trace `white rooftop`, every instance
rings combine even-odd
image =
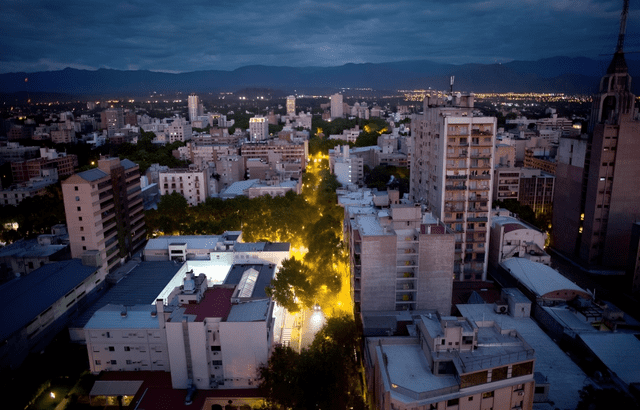
[[[155,305],[136,305],[132,306],[114,305],[107,305],[95,312],[84,328],[87,329],[141,329],[158,328],[159,324],[157,316],[152,316],[151,312],[156,310]],[[126,316],[121,313],[126,311]]]
[[[380,224],[376,216],[362,215],[356,216],[356,221],[355,225],[359,228],[360,231],[363,236],[372,235],[384,235],[384,230]]]
[[[554,408],[565,409],[574,409],[580,399],[579,392],[585,384],[590,384],[587,376],[531,318],[514,318],[508,315],[494,313],[492,304],[479,304],[473,305],[458,304],[457,307],[461,315],[477,322],[482,321],[494,321],[503,329],[515,329],[522,337],[535,351],[536,360],[534,370],[546,376],[551,386],[549,393],[549,399],[554,402]]]
[[[168,249],[169,245],[174,244],[182,243],[186,244],[188,249],[215,249],[217,243],[223,240],[222,235],[183,235],[179,236],[162,236],[155,238],[149,239],[144,249]]]
[[[511,258],[502,262],[501,265],[510,272],[512,276],[538,296],[543,296],[547,293],[564,290],[575,290],[581,292],[587,293],[586,291],[571,281],[549,266],[522,258]]]

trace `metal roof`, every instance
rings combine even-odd
[[[108,174],[98,168],[94,168],[78,173],[77,175],[83,179],[90,182],[98,180],[108,176]]]
[[[80,259],[72,259],[64,261],[47,264],[25,276],[13,280],[1,286],[0,291],[0,341],[5,340],[11,335],[22,328],[87,278],[97,271],[97,268],[83,265]]]
[[[182,266],[171,261],[143,261],[111,288],[80,316],[74,321],[72,327],[84,327],[96,311],[107,304],[115,304],[131,306],[139,304],[143,304],[150,305],[155,303],[156,298],[169,282],[176,274]]]
[[[253,269],[260,273],[255,280],[255,284],[253,287],[251,295],[247,296],[253,298],[266,298],[265,288],[269,286],[275,274],[275,265],[271,264],[234,264],[231,268],[223,284],[228,284],[239,285],[246,270]]]
[[[260,300],[254,300],[232,305],[226,321],[229,322],[246,322],[263,321],[267,320],[269,311],[269,306],[270,302],[269,299],[264,299]]]
[[[634,334],[622,333],[586,333],[578,335],[592,352],[612,371],[627,384],[636,383],[640,383],[640,364],[637,359],[640,355],[640,341]]]
[[[130,169],[137,166],[138,165],[128,159],[122,159],[120,162],[120,163],[124,168],[126,170]]]
[[[515,278],[521,283],[538,296],[543,296],[548,293],[557,291],[568,290],[573,290],[586,293],[586,291],[571,281],[549,266],[522,258],[510,258],[500,264]]]

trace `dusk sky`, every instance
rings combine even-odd
[[[384,62],[423,59],[452,64],[507,62],[513,60],[533,60],[555,56],[599,58],[599,54],[612,54],[617,40],[622,0],[447,0],[357,1],[273,0],[269,1],[223,0],[176,1],[156,0],[105,1],[83,0],[3,0],[0,15],[0,72],[59,70],[68,67],[90,69],[104,68],[180,72],[215,69],[232,70],[245,65],[312,66],[335,66],[347,63]],[[640,1],[631,0],[625,51],[640,51]]]

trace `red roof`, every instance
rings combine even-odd
[[[198,303],[184,305],[185,309],[185,314],[196,315],[195,321],[201,322],[206,318],[226,318],[230,311],[231,307],[231,298],[234,288],[217,287],[206,289],[203,299]]]
[[[506,233],[517,230],[523,229],[527,229],[527,227],[519,223],[506,223],[508,224],[504,224],[504,233]]]

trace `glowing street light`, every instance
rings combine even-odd
[[[54,392],[50,392],[50,397],[53,399],[55,399],[55,393]]]

